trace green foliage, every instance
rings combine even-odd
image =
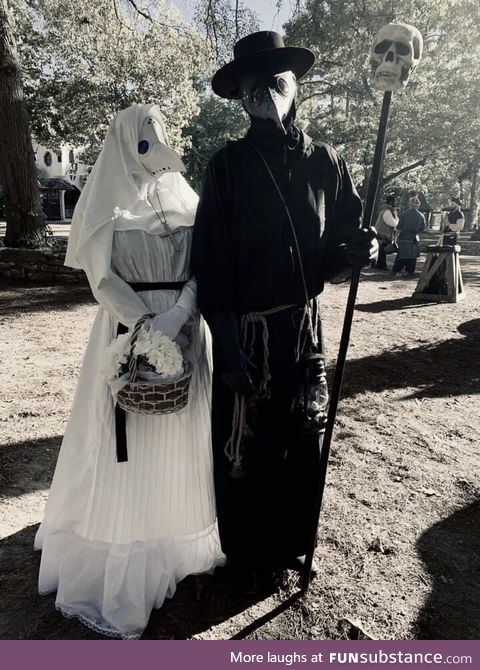
[[[76,146],[85,146],[83,161],[94,162],[111,118],[119,110],[135,102],[157,102],[166,116],[171,144],[184,156],[192,183],[198,187],[202,180],[207,158],[244,126],[244,119],[239,109],[231,109],[208,93],[209,80],[217,66],[230,59],[235,40],[259,27],[255,14],[240,2],[237,8],[227,0],[198,1],[196,17],[197,28],[186,23],[167,0],[156,0],[148,5],[148,9],[135,9],[129,0],[105,0],[85,5],[54,0],[11,0],[15,3],[17,36],[33,133],[37,140],[48,146],[70,143]]]
[[[368,84],[368,55],[376,32],[383,24],[396,20],[414,25],[422,32],[425,42],[424,54],[419,67],[404,91],[394,94],[387,139],[388,143],[384,166],[386,176],[425,158],[425,166],[403,174],[388,185],[426,190],[438,207],[449,195],[460,191],[459,176],[465,175],[463,183],[465,189],[479,155],[480,129],[478,110],[480,105],[480,85],[478,76],[480,5],[477,0],[382,0],[307,0],[302,10],[285,26],[289,43],[310,47],[317,55],[317,63],[300,87],[300,114],[313,136],[333,143],[346,156],[358,184],[365,186],[374,149],[382,94],[372,90]]]
[[[255,13],[239,0],[233,3],[229,0],[198,0],[195,20],[204,30],[215,56],[216,63],[219,67],[231,59],[234,43],[245,35],[258,30],[258,19]]]
[[[184,159],[188,168],[188,173],[193,187],[198,190],[200,189],[208,159],[229,140],[233,140],[243,135],[248,127],[247,117],[238,101],[232,103],[208,94],[201,99],[199,112],[184,130],[185,136],[190,138],[191,143],[187,148],[184,155]]]
[[[180,131],[198,109],[195,85],[199,72],[207,72],[210,66],[210,55],[206,41],[194,28],[186,24],[178,12],[161,0],[157,0],[151,7],[147,18],[137,11],[125,0],[107,0],[97,3],[66,3],[61,0],[30,0],[27,13],[24,5],[19,28],[22,38],[20,48],[25,79],[25,86],[34,135],[41,142],[48,145],[66,143],[96,147],[100,145],[112,116],[119,110],[133,103],[157,102],[167,119],[170,141],[181,152],[189,139]],[[20,7],[22,0],[16,0]]]
[[[187,24],[166,0],[150,0],[139,12],[129,0],[104,0],[88,4],[66,3],[61,0],[10,0],[15,9],[17,37],[34,136],[43,143],[52,146],[67,142],[87,146],[91,160],[96,154],[113,113],[135,102],[157,101],[167,118],[171,140],[175,148],[184,154],[192,183],[198,188],[208,158],[228,140],[242,134],[247,122],[237,103],[222,102],[208,92],[208,81],[217,66],[230,59],[234,41],[259,27],[255,15],[242,4],[227,0],[197,0],[197,28]],[[315,137],[334,144],[348,160],[356,182],[365,193],[377,130],[382,96],[368,85],[368,56],[376,30],[393,19],[417,25],[425,39],[424,57],[406,90],[394,94],[389,126],[383,176],[404,172],[388,182],[388,189],[423,189],[436,207],[445,203],[450,193],[466,197],[480,160],[480,79],[478,75],[480,8],[478,0],[311,0],[303,0],[286,28],[286,43],[310,47],[318,57],[314,69],[300,82],[298,108],[299,123]],[[412,170],[404,169],[421,161],[425,163]]]

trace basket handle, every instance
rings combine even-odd
[[[141,317],[136,323],[132,331],[130,339],[130,348],[128,364],[129,370],[130,381],[135,383],[137,376],[137,357],[133,353],[134,347],[138,337],[139,332],[145,322],[152,318],[153,318],[154,314],[148,313]]]

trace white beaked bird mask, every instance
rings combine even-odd
[[[112,245],[114,231],[141,230],[150,234],[169,234],[178,228],[193,226],[198,197],[180,173],[184,168],[183,162],[169,146],[161,111],[156,104],[136,104],[119,112],[109,126],[102,149],[77,203],[72,221],[65,264],[71,267],[82,268],[88,273],[92,285],[99,286],[102,279],[109,276]],[[163,217],[168,225],[168,230],[163,222]],[[159,218],[158,209],[162,214]]]
[[[150,115],[144,119],[139,133],[138,152],[140,157],[140,161],[149,174],[153,177],[157,178],[164,172],[180,172],[185,170],[185,166],[179,156],[168,145],[165,128],[162,120],[159,114],[155,114],[156,108],[152,107]]]

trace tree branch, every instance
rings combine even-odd
[[[151,18],[150,14],[140,9],[137,5],[135,1],[136,0],[127,0],[127,1],[135,10],[135,11],[146,19],[150,21],[152,21],[152,16]]]
[[[383,178],[382,183],[383,185],[394,179],[402,174],[417,168],[417,167],[424,166],[426,162],[426,158],[424,158],[414,163],[404,167],[401,169]]]
[[[119,14],[116,0],[113,0],[114,11],[117,19],[122,26],[126,28],[132,32],[135,30],[131,28],[131,27],[124,23],[122,19]]]
[[[302,80],[297,82],[298,87],[303,87],[309,85],[325,84],[326,85],[333,88],[335,85],[327,80],[321,79],[313,79],[304,81]]]
[[[239,0],[235,0],[235,41],[237,41],[239,36]]]
[[[328,91],[324,90],[320,90],[322,91],[317,91],[306,96],[302,96],[301,99],[298,99],[296,105],[297,105],[297,109],[301,107],[305,102],[313,98],[318,97],[323,97],[328,94]],[[330,86],[333,88],[332,84]]]

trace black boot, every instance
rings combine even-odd
[[[260,595],[270,593],[275,590],[275,575],[274,570],[264,566],[255,566],[236,561],[228,560],[226,568],[234,592],[238,595],[245,596]]]

